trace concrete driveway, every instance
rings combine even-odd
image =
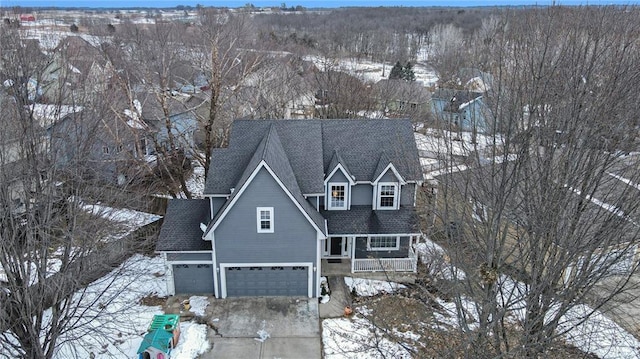
[[[207,311],[208,324],[213,328],[209,330],[209,339],[212,344],[212,350],[200,357],[218,359],[231,358],[235,359],[240,358],[246,359],[261,358],[321,358],[321,341],[317,299],[281,297],[259,297],[253,298],[211,299]],[[259,331],[264,331],[269,337],[261,341]]]

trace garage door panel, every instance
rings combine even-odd
[[[174,289],[176,294],[212,294],[214,289],[213,286],[213,270],[211,264],[174,264],[173,267]]]
[[[227,296],[308,296],[308,267],[304,267],[262,266],[263,267],[231,267],[225,268],[225,279]]]

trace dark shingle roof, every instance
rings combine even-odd
[[[231,188],[237,187],[243,172],[247,167],[257,148],[272,124],[275,127],[302,194],[322,193],[324,176],[330,172],[338,161],[359,181],[374,181],[382,153],[395,167],[403,178],[408,181],[421,180],[419,160],[410,120],[386,119],[375,120],[236,120],[233,125],[229,147],[225,149],[217,149],[213,151],[211,165],[205,188],[205,194],[229,194]]]
[[[238,189],[245,185],[246,182],[261,162],[264,161],[274,173],[287,190],[292,194],[294,198],[320,230],[324,230],[324,219],[309,203],[303,196],[294,172],[284,148],[278,132],[276,129],[276,123],[274,122],[269,125],[267,133],[260,142],[249,162],[242,174],[237,184]],[[211,225],[215,223],[237,195],[241,191],[234,191],[223,207],[219,211]]]
[[[277,120],[235,120],[233,126],[228,148],[213,150],[210,170],[205,186],[205,194],[229,194],[231,188],[236,188],[242,174],[271,125],[274,124],[280,139],[281,145],[285,152],[292,168],[302,193],[321,193],[323,189],[321,127],[319,121],[309,120]]]
[[[383,152],[405,180],[410,181],[416,181],[421,179],[419,160],[410,120],[391,119],[377,120],[322,120],[324,163],[328,165],[334,150],[338,151],[345,162],[356,181],[371,181],[375,179],[375,174],[378,163]]]
[[[349,178],[349,180],[353,180],[352,175],[347,166],[345,161],[342,158],[338,152],[335,149],[331,160],[326,170],[326,175],[328,176],[340,163],[342,167],[346,173],[346,174]]]
[[[211,251],[211,242],[202,239],[203,232],[200,228],[201,223],[208,224],[210,219],[209,208],[209,201],[205,199],[174,199],[169,201],[168,207],[156,246],[157,251]]]
[[[372,210],[371,206],[366,205],[364,206],[352,206],[350,210],[346,211],[322,211],[321,213],[327,220],[328,229],[329,235],[348,234],[414,234],[419,233],[417,216],[413,207],[401,207],[398,211]]]

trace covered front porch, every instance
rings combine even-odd
[[[347,258],[342,259],[321,259],[321,275],[329,277],[348,277],[368,279],[390,281],[406,283],[414,283],[415,279],[416,273],[412,272],[379,271],[372,272],[370,271],[351,272],[352,260]]]
[[[417,270],[417,256],[413,248],[415,241],[415,237],[407,237],[407,245],[400,245],[401,241],[401,237],[397,237],[397,242],[398,250],[386,251],[366,250],[362,248],[364,244],[371,246],[369,237],[357,236],[332,236],[322,240],[321,246],[323,250],[322,255],[322,271],[323,275],[346,275],[356,273],[382,273],[382,277],[390,273],[415,273]]]

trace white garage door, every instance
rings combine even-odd
[[[308,296],[309,274],[309,266],[263,266],[241,267],[231,266],[224,269],[225,276],[226,294],[229,297],[246,296]]]

